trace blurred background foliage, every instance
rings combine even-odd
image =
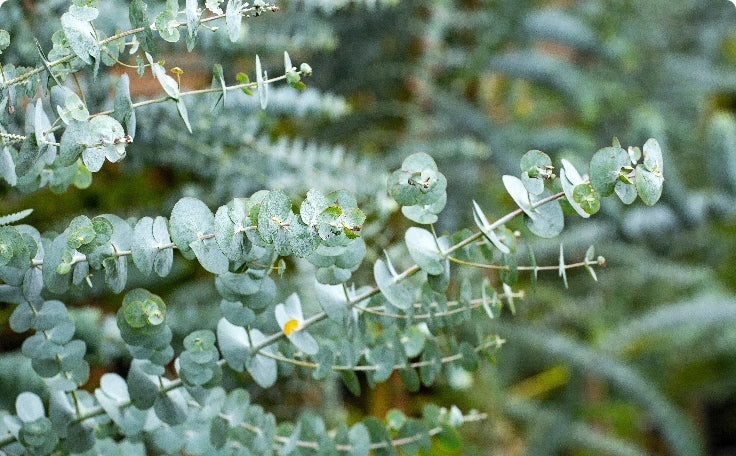
[[[423,398],[489,412],[488,420],[463,427],[463,454],[532,455],[657,455],[736,454],[736,50],[736,9],[728,1],[664,0],[445,0],[357,1],[295,0],[278,2],[281,11],[248,21],[241,40],[232,45],[223,33],[203,35],[195,53],[188,55],[181,45],[159,48],[157,58],[184,70],[180,84],[187,89],[209,87],[212,64],[222,62],[230,82],[237,72],[253,73],[253,56],[258,52],[266,69],[278,69],[285,49],[294,62],[308,62],[315,70],[304,93],[274,88],[267,111],[259,110],[257,99],[232,96],[211,115],[216,99],[188,106],[194,134],[186,135],[171,103],[139,108],[139,130],[124,162],[106,165],[88,190],[18,196],[1,184],[2,214],[32,206],[35,210],[28,222],[42,230],[62,229],[73,215],[112,212],[122,217],[166,214],[181,195],[197,196],[213,207],[261,188],[281,188],[297,198],[313,186],[325,191],[343,187],[355,193],[369,217],[365,230],[370,260],[401,240],[407,224],[385,197],[385,177],[410,151],[430,152],[448,178],[449,202],[436,228],[445,233],[472,226],[471,199],[475,199],[487,214],[503,215],[514,207],[500,184],[501,174],[519,174],[518,159],[529,149],[542,149],[556,161],[565,157],[580,168],[596,149],[608,145],[615,135],[625,146],[656,137],[666,155],[664,200],[652,208],[605,201],[601,212],[583,224],[571,215],[561,239],[538,241],[517,225],[540,264],[556,264],[561,241],[568,261],[580,258],[591,243],[607,261],[595,284],[584,271],[572,274],[567,291],[555,273],[541,273],[536,283],[522,273],[526,298],[492,327],[507,343],[472,379],[459,374],[415,397],[404,395],[395,377],[358,399],[338,387],[295,379],[269,391],[254,391],[254,399],[287,418],[293,407],[316,408],[334,416],[369,413],[381,416],[392,407],[416,413]],[[33,35],[47,51],[67,1],[10,0],[0,7],[0,26],[16,36],[5,60],[28,66],[38,64]],[[203,321],[217,322],[218,307],[211,281],[191,264],[184,264],[152,289],[171,303],[172,326],[184,335]],[[114,296],[77,299],[77,328],[88,345],[92,363],[103,372],[124,355],[105,323],[118,304]],[[18,384],[32,378],[32,370],[15,367],[19,359],[0,358],[0,398],[14,398]],[[79,75],[88,87],[89,112],[104,110],[117,75],[103,75],[92,85],[91,75]],[[127,15],[125,2],[102,2],[102,25],[110,35]],[[11,352],[22,339],[6,328],[11,307],[0,304],[3,325],[0,349]],[[133,96],[148,97],[159,92],[158,84],[132,78]],[[299,285],[301,264],[290,264],[285,277]],[[493,272],[474,271],[470,278],[500,282]],[[371,283],[370,272],[355,276],[358,283]],[[151,2],[151,10],[161,10],[163,2]],[[522,247],[519,263],[529,264]]]

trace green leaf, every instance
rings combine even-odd
[[[22,392],[16,397],[15,404],[17,416],[21,419],[22,422],[27,423],[33,422],[40,418],[45,417],[45,412],[43,404],[39,396],[31,392]]]
[[[97,60],[99,59],[100,49],[96,39],[94,30],[91,24],[88,22],[80,20],[70,13],[64,13],[61,17],[61,25],[69,45],[77,57],[89,66],[92,62],[91,57]]]
[[[507,191],[519,208],[528,216],[532,218],[536,216],[528,191],[520,179],[514,176],[504,175],[502,178],[503,183]]]
[[[179,89],[178,82],[172,77],[167,74],[165,68],[160,64],[154,61],[150,54],[146,53],[146,57],[149,62],[154,78],[158,79],[159,82],[165,92],[173,99],[177,101],[179,100]]]
[[[630,161],[628,153],[623,149],[619,147],[606,147],[598,151],[592,156],[589,167],[590,179],[590,183],[594,190],[598,192],[603,197],[611,195],[614,191],[616,183],[619,179],[622,167],[629,165]]]
[[[246,361],[245,365],[246,369],[253,378],[256,383],[263,388],[269,388],[276,382],[278,373],[277,370],[277,364],[275,360],[269,357],[256,353]],[[265,336],[257,329],[251,329],[248,333],[249,338],[245,340],[250,340],[249,347],[256,346],[265,340]],[[274,354],[274,346],[268,346],[261,349],[264,352]]]
[[[348,439],[350,446],[349,456],[366,456],[369,454],[371,441],[370,435],[367,427],[362,423],[358,422],[351,427],[348,433]]]
[[[528,192],[534,195],[540,195],[544,189],[545,178],[551,175],[550,171],[552,168],[552,161],[548,155],[538,150],[530,150],[522,156],[520,163],[521,171],[521,180]]]
[[[4,29],[0,29],[0,55],[10,44],[10,37],[9,33],[5,30]]]
[[[256,79],[259,98],[261,109],[266,109],[268,102],[268,84],[264,81],[267,80],[267,75],[265,71],[262,71],[260,60],[258,55],[256,55],[256,62],[255,66],[256,72]]]
[[[251,83],[248,77],[245,73],[240,72],[236,74],[236,79],[238,83],[245,86],[241,88],[242,92],[249,96],[253,96],[252,92],[248,89],[247,85]]]
[[[143,29],[135,35],[143,50],[148,53],[155,53],[153,33],[149,26],[151,22],[148,16],[147,5],[143,0],[134,0],[130,3],[129,10],[129,19],[133,29]]]
[[[551,201],[541,205],[536,205],[537,202],[552,195],[546,189],[541,195],[532,197],[532,204],[536,204],[533,210],[533,215],[525,220],[527,226],[531,232],[538,236],[545,238],[552,238],[558,235],[564,227],[564,217],[560,203],[556,200]]]
[[[241,15],[240,10],[242,6],[241,0],[228,0],[225,13],[226,27],[230,41],[235,42],[240,38],[241,24]]]
[[[352,370],[341,370],[340,372],[341,378],[344,384],[349,391],[356,397],[360,397],[361,391],[360,381],[359,380],[356,373]]]
[[[171,216],[169,220],[171,237],[179,250],[183,253],[191,252],[190,245],[194,242],[203,241],[205,236],[214,232],[214,216],[208,207],[200,200],[190,197],[184,197],[177,202],[172,210]]]
[[[397,276],[387,256],[386,262],[379,259],[374,264],[374,279],[384,297],[393,305],[399,309],[405,310],[410,308],[416,300],[417,291],[407,280],[396,280]]]
[[[590,184],[584,183],[574,187],[572,195],[574,200],[586,213],[591,215],[597,213],[600,209],[600,195],[594,190]]]
[[[224,358],[230,368],[238,372],[243,372],[247,360],[249,356],[249,345],[247,341],[248,336],[245,330],[242,326],[237,326],[231,323],[227,319],[223,318],[219,320],[217,327],[217,338],[219,347]]]
[[[340,324],[344,323],[347,312],[347,299],[342,285],[333,285],[325,284],[315,281],[315,289],[318,301],[320,305],[330,319],[335,321]]]
[[[636,166],[636,171],[635,184],[637,193],[644,204],[651,206],[657,202],[661,196],[664,181],[663,172],[663,159],[660,147],[658,143],[655,139],[650,139],[644,144],[643,151],[644,163]]]
[[[219,64],[214,64],[213,69],[212,88],[220,88],[223,105],[226,103],[227,97],[227,86],[224,77],[222,65],[218,63]],[[188,2],[191,1],[193,0],[188,0]]]
[[[503,253],[510,253],[509,247],[504,244],[495,233],[495,230],[491,229],[491,225],[479,205],[473,200],[473,214],[476,225],[484,235],[497,249]]]
[[[423,270],[429,274],[437,275],[444,272],[444,267],[445,259],[438,246],[441,244],[448,244],[447,238],[435,239],[434,235],[427,230],[416,227],[410,227],[405,234],[405,240],[409,253],[416,264]],[[445,245],[442,248],[446,248],[449,246]]]
[[[421,356],[422,365],[420,367],[420,376],[423,385],[427,386],[431,386],[442,369],[441,356],[436,342],[430,339],[426,341],[424,350]]]
[[[563,168],[560,171],[560,182],[567,200],[576,212],[583,218],[589,218],[591,214],[584,209],[575,199],[573,195],[574,188],[578,185],[582,184],[583,180],[573,166],[567,160],[562,159]]]
[[[63,106],[57,105],[57,111],[62,120],[65,124],[69,124],[74,121],[85,121],[89,119],[89,113],[83,102],[76,93],[65,87],[63,91],[64,102]],[[54,86],[53,90],[63,90],[58,86]]]
[[[135,137],[136,129],[136,116],[133,107],[129,87],[130,83],[128,75],[124,73],[118,80],[115,87],[115,95],[113,105],[114,111],[111,116],[126,128],[125,129],[131,137]]]
[[[163,246],[168,246],[171,242],[169,235],[167,220],[160,216],[155,219],[148,217],[141,218],[136,224],[133,233],[131,247],[132,258],[134,263],[139,270],[148,276],[152,270],[161,277],[165,277],[170,271],[173,261],[173,249]]]
[[[158,396],[154,404],[154,410],[158,418],[163,422],[172,426],[180,424],[186,421],[188,408],[186,401],[181,391],[174,389]],[[169,381],[167,379],[161,378],[164,385]]]
[[[258,232],[263,240],[268,243],[274,243],[277,239],[279,232],[288,232],[288,225],[286,225],[293,214],[291,210],[291,200],[282,192],[277,190],[269,192],[262,201],[258,215]]]
[[[185,6],[187,27],[187,47],[188,51],[192,50],[196,41],[200,19],[200,13],[198,9],[198,0],[186,0]]]
[[[186,106],[182,99],[178,99],[176,103],[178,112],[180,117],[184,122],[187,129],[190,134],[192,133],[191,123],[189,122],[188,113]]]
[[[158,15],[157,16],[154,23],[156,29],[159,33],[162,39],[169,42],[178,42],[180,35],[178,28],[178,22],[176,19],[176,11],[172,11],[167,8]]]
[[[435,437],[440,445],[445,449],[451,451],[456,451],[460,449],[461,445],[461,441],[459,436],[456,430],[451,425],[444,423],[440,423],[441,432],[435,435]]]

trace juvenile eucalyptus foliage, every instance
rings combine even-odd
[[[419,418],[393,410],[382,420],[370,417],[328,430],[324,418],[308,413],[278,424],[273,414],[251,401],[245,388],[224,388],[225,371],[243,373],[246,380],[267,389],[290,375],[310,375],[315,382],[328,382],[340,378],[350,392],[361,395],[361,375],[371,387],[397,374],[410,393],[431,385],[450,368],[475,372],[482,357],[491,357],[504,341],[478,323],[474,337],[462,337],[457,326],[496,317],[524,294],[516,288],[519,271],[556,270],[566,283],[569,268],[584,267],[596,278],[593,268],[605,262],[590,248],[581,261],[566,265],[562,249],[556,266],[518,265],[517,246],[521,235],[505,225],[520,216],[534,235],[552,239],[564,230],[564,211],[587,218],[599,211],[601,198],[615,195],[624,203],[655,204],[661,195],[664,178],[662,152],[656,140],[624,149],[615,138],[612,145],[593,153],[587,170],[580,172],[564,159],[559,166],[545,153],[534,149],[521,157],[517,174],[500,177],[517,209],[492,221],[478,204],[473,203],[474,229],[439,236],[433,228],[447,202],[447,180],[428,153],[412,153],[387,177],[386,190],[413,225],[405,231],[404,242],[408,257],[367,260],[366,215],[348,190],[309,190],[296,202],[281,190],[259,190],[212,209],[198,197],[182,196],[168,214],[128,219],[112,214],[77,215],[59,232],[42,233],[22,221],[30,210],[0,217],[0,300],[15,305],[9,323],[13,331],[28,334],[21,351],[48,389],[48,398],[26,390],[15,398],[15,411],[0,411],[0,454],[207,454],[411,454],[429,450],[434,440],[451,449],[459,446],[455,427],[484,418],[482,411],[463,412],[451,404],[427,405]],[[0,176],[11,189],[31,193],[46,186],[62,194],[72,185],[84,190],[107,162],[126,160],[128,147],[136,141],[137,113],[143,106],[156,103],[174,105],[184,129],[192,131],[187,103],[199,103],[199,98],[214,93],[224,102],[231,91],[256,92],[261,108],[268,108],[270,85],[284,83],[301,92],[312,69],[306,62],[296,67],[284,51],[284,71],[271,79],[256,55],[254,83],[244,72],[228,82],[221,65],[214,65],[211,90],[182,91],[175,70],[154,57],[161,40],[195,49],[200,38],[217,24],[233,43],[240,39],[242,22],[279,11],[276,4],[187,0],[184,9],[174,0],[153,16],[144,0],[134,0],[128,7],[130,29],[107,37],[96,26],[98,1],[75,1],[63,15],[48,52],[37,43],[40,66],[24,68],[2,60],[0,84]],[[198,328],[184,337],[182,349],[175,349],[166,307],[178,305],[129,282],[131,267],[150,279],[169,277],[176,259],[195,262],[210,276],[220,297],[217,328]],[[125,376],[105,372],[92,394],[84,388],[90,379],[86,343],[75,336],[76,326],[63,299],[69,292],[97,294],[101,286],[120,296],[115,325],[132,360]],[[124,51],[136,56],[138,76],[149,73],[160,83],[161,97],[133,102],[128,75],[120,76],[105,111],[91,112],[76,77],[96,77],[108,67],[118,66]],[[301,258],[313,266],[312,291],[319,307],[303,305],[304,290],[283,290],[284,259]],[[451,288],[460,267],[494,267],[500,270],[501,283],[463,281]],[[0,53],[12,48],[18,38],[0,29]],[[373,283],[357,283],[354,274],[360,268],[372,268]],[[92,276],[104,276],[104,284],[92,280]],[[397,271],[396,263],[412,264]]]

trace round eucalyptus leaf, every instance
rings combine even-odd
[[[278,375],[277,364],[274,359],[256,353],[245,362],[246,369],[257,384],[263,388],[269,388],[275,383]],[[250,329],[249,334],[251,343],[249,347],[256,346],[265,340],[265,336],[257,329]],[[274,355],[274,348],[268,345],[260,350]]]
[[[268,243],[273,243],[279,232],[287,230],[288,226],[285,225],[292,214],[291,209],[291,201],[283,192],[276,190],[268,193],[261,202],[257,220],[258,222],[258,232],[263,240]]]
[[[623,203],[628,205],[632,203],[636,200],[637,194],[636,188],[635,184],[629,184],[619,181],[615,184],[615,193]]]
[[[384,297],[394,306],[399,309],[405,310],[410,308],[415,302],[417,293],[417,289],[406,280],[401,281],[396,280],[396,276],[388,265],[384,261],[379,259],[374,264],[374,279]]]
[[[442,253],[439,249],[439,242],[430,231],[416,227],[410,227],[405,234],[405,240],[409,253],[416,264],[423,270],[429,274],[436,275],[443,273],[444,269],[444,257]]]
[[[541,151],[537,150],[530,150],[522,156],[520,161],[521,173],[521,180],[528,192],[534,195],[541,194],[544,189],[545,175],[552,166],[552,161],[548,155]]]
[[[574,197],[574,190],[576,186],[582,183],[582,179],[577,176],[572,180],[568,178],[568,169],[564,167],[560,171],[560,182],[564,192],[567,201],[580,216],[584,218],[589,218],[591,214],[584,209],[581,205]],[[572,183],[574,179],[576,183]]]
[[[214,229],[215,239],[219,247],[229,260],[236,261],[241,261],[246,257],[250,249],[251,243],[245,232],[252,225],[248,216],[247,201],[243,198],[236,198],[218,209],[215,214]]]
[[[619,179],[622,167],[628,166],[630,162],[630,158],[627,151],[619,147],[607,147],[597,151],[591,158],[589,167],[590,181],[591,186],[603,197],[611,195],[614,191],[616,183]]]
[[[45,417],[45,410],[42,402],[40,398],[37,394],[30,392],[22,392],[17,396],[15,401],[16,413],[22,422],[29,423],[36,421],[37,419]]]
[[[558,236],[564,227],[564,216],[559,201],[554,200],[538,206],[533,209],[534,216],[525,220],[527,226],[531,232],[540,237],[547,238]],[[535,197],[533,204],[551,195],[546,189],[539,197]]]
[[[573,200],[587,213],[591,215],[597,213],[600,209],[600,195],[594,190],[590,184],[583,183],[574,187],[573,192]]]
[[[655,171],[650,171],[643,163],[636,166],[636,172],[635,183],[637,194],[644,204],[650,206],[656,203],[661,196],[662,192],[664,179],[659,169],[655,168]]]
[[[177,202],[172,210],[171,216],[169,220],[171,239],[180,251],[185,252],[191,252],[190,244],[195,241],[199,241],[204,236],[213,233],[214,229],[214,216],[210,210],[201,200],[190,197],[184,197]]]
[[[71,120],[68,124],[61,137],[59,153],[59,163],[64,166],[68,166],[75,163],[85,150],[85,146],[90,143],[89,125],[88,121]]]
[[[502,178],[503,183],[507,191],[519,208],[528,216],[532,218],[536,217],[536,214],[532,206],[529,193],[521,180],[515,176],[505,175]]]

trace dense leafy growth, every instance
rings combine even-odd
[[[61,198],[107,185],[104,195],[115,196],[110,170],[159,173],[161,195],[131,192],[115,209],[59,211],[40,221],[31,209],[13,208],[0,216],[0,302],[7,303],[8,325],[18,336],[19,356],[0,358],[0,371],[18,373],[0,415],[0,454],[305,454],[324,455],[413,454],[460,450],[462,425],[494,417],[451,399],[435,398],[420,405],[348,418],[329,406],[295,409],[283,397],[291,382],[326,397],[338,385],[359,398],[388,384],[418,395],[449,383],[459,389],[499,355],[498,349],[512,337],[597,378],[604,378],[643,407],[673,454],[701,455],[704,450],[691,424],[672,402],[617,356],[663,321],[656,312],[601,336],[606,352],[537,325],[525,326],[513,318],[527,283],[536,287],[539,274],[552,269],[559,277],[555,287],[589,283],[567,277],[579,268],[598,280],[596,269],[606,263],[589,244],[577,250],[580,226],[598,226],[628,206],[629,235],[637,237],[635,222],[673,209],[696,225],[706,218],[693,205],[663,193],[664,181],[680,184],[668,161],[668,131],[656,128],[658,115],[644,108],[631,114],[641,127],[639,146],[622,146],[618,138],[596,152],[585,128],[622,109],[614,104],[626,83],[602,87],[554,52],[507,50],[502,34],[521,30],[520,45],[534,38],[562,44],[590,59],[599,54],[615,61],[636,52],[596,35],[594,2],[578,11],[518,8],[519,18],[500,17],[516,8],[446,2],[384,4],[307,1],[273,4],[262,1],[110,2],[75,0],[68,5],[38,10],[33,44],[22,38],[29,30],[20,4],[0,4],[0,91],[0,183],[3,197],[37,209],[45,198]],[[313,79],[339,92],[346,82],[328,79],[334,61],[318,56],[334,48],[339,28],[372,16],[377,21],[404,16],[427,26],[419,58],[412,54],[410,82],[382,87],[409,86],[415,103],[400,128],[354,132],[354,115],[343,98],[306,88]],[[566,435],[582,447],[614,454],[645,454],[637,445],[603,434],[526,400],[523,386],[499,402],[509,415],[528,421],[536,415],[541,435]],[[560,109],[579,112],[582,127],[524,134],[523,99],[538,97],[550,104],[534,108],[539,117]],[[494,174],[483,183],[447,157],[473,158],[526,140],[527,146],[558,152],[495,155]],[[382,72],[352,62],[363,44],[357,34],[345,35],[352,56],[339,62],[357,93]],[[731,157],[736,121],[723,114],[709,124],[714,149]],[[472,87],[506,110],[504,96],[516,100],[509,112],[484,113],[465,98],[450,96],[459,87]],[[189,89],[186,51],[206,62],[204,83]],[[402,158],[389,164],[371,158],[376,144],[389,144]],[[543,390],[569,374],[553,367],[537,376]],[[108,317],[86,315],[81,303],[100,299]],[[557,149],[562,141],[587,153],[589,163]],[[477,67],[486,49],[503,50],[486,68]],[[717,171],[732,191],[736,172],[726,165]],[[668,315],[674,328],[693,307],[685,305]],[[472,38],[442,41],[464,27],[476,31]],[[335,144],[341,141],[369,156],[360,161]],[[530,441],[529,450],[564,447],[562,443]],[[314,64],[292,62],[293,55],[317,54]],[[554,243],[533,248],[526,231]],[[359,25],[371,33],[386,27],[371,20]],[[485,23],[525,25],[488,31]],[[580,261],[567,263],[565,249],[579,253]],[[325,133],[307,129],[312,116]],[[376,113],[376,125],[393,124]],[[719,206],[710,195],[703,207]],[[539,86],[502,78],[529,79]],[[473,80],[489,70],[493,78]]]

